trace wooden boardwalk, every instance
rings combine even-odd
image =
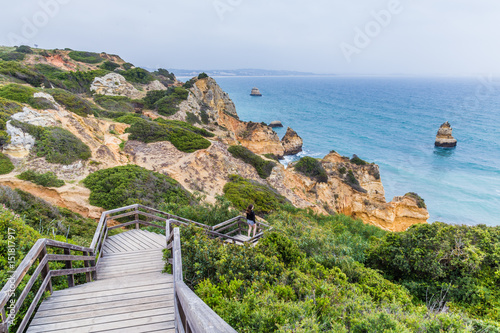
[[[98,262],[98,280],[64,290],[56,291],[41,304],[27,331],[28,333],[41,332],[70,332],[74,333],[85,332],[175,332],[174,323],[174,292],[172,275],[161,273],[165,264],[162,258],[162,251],[165,247],[165,236],[138,229],[134,229],[107,238],[103,250],[104,255]]]

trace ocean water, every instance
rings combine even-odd
[[[216,77],[217,81],[235,103],[241,120],[268,123],[274,120],[280,120],[285,127],[276,131],[281,138],[285,134],[287,126],[292,127],[304,140],[304,152],[298,156],[322,157],[332,150],[347,156],[357,155],[361,158],[379,165],[387,199],[410,192],[416,192],[424,198],[431,216],[428,222],[439,221],[456,224],[472,224],[500,225],[500,86],[488,83],[488,79],[479,79],[364,77]],[[434,147],[435,136],[440,125],[448,120],[453,128],[453,135],[459,141],[456,149],[440,149]],[[250,91],[253,86],[260,88],[263,97],[250,97]]]

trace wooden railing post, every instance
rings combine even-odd
[[[91,282],[92,280],[92,276],[91,272],[87,272],[86,275],[86,282]],[[89,260],[84,260],[84,267],[88,268],[90,265]],[[82,252],[83,257],[84,256],[88,256],[89,254],[89,252]]]
[[[40,273],[43,281],[50,273],[49,264],[48,260],[47,262]],[[43,259],[47,254],[47,249],[45,245],[44,245],[38,257],[39,263],[41,263]],[[45,291],[48,291],[51,295],[53,291],[52,286],[51,279],[49,279]]]
[[[68,283],[68,287],[74,287],[75,284],[74,279],[74,274],[69,274],[67,277]],[[65,268],[68,269],[72,269],[72,262],[71,260],[67,260],[66,262],[65,260]],[[66,248],[64,248],[64,254],[67,255],[71,255],[71,250]]]
[[[140,208],[136,208],[135,220],[138,221],[139,219],[139,213],[138,215],[137,210]],[[136,229],[140,229],[140,227],[139,223],[136,223]]]

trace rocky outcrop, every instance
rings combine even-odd
[[[317,212],[325,214],[340,213],[362,219],[366,223],[374,224],[386,230],[401,231],[416,223],[426,223],[429,216],[426,208],[419,208],[415,199],[408,197],[397,197],[387,204],[385,200],[385,195],[378,168],[376,164],[357,165],[350,162],[349,158],[343,157],[333,151],[323,158],[321,162],[327,173],[328,181],[321,183],[294,171],[292,163],[287,169],[280,165],[274,168],[272,174],[266,181],[276,189],[296,206],[302,208],[311,208]]]
[[[294,130],[289,127],[288,126],[285,136],[283,137],[281,141],[283,145],[284,149],[284,155],[294,155],[302,151],[303,141],[300,137]]]
[[[6,122],[6,131],[10,138],[10,143],[3,148],[3,153],[15,158],[24,158],[28,156],[35,143],[35,138],[29,134],[24,132],[20,129],[11,125],[11,121]]]
[[[272,128],[278,128],[283,127],[283,124],[279,121],[272,121],[268,126]]]
[[[452,130],[451,126],[448,122],[444,122],[440,127],[437,134],[435,142],[435,146],[438,147],[451,148],[456,147],[457,143],[457,141],[452,135]]]
[[[285,151],[283,145],[278,136],[270,127],[264,124],[251,122],[245,123],[242,122],[236,131],[236,137],[241,144],[256,154],[272,154],[280,158],[284,157]]]
[[[258,88],[254,87],[255,88],[252,88],[250,95],[253,96],[262,96],[262,95]]]
[[[102,77],[96,77],[91,85],[90,90],[96,94],[114,96],[125,96],[133,99],[137,98],[141,98],[143,94],[138,90],[131,84],[121,75],[116,73],[110,73]]]

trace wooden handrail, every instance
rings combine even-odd
[[[174,279],[175,320],[176,332],[187,332],[200,333],[204,332],[217,333],[236,333],[236,331],[199,298],[183,281],[181,244],[179,227],[175,227],[172,233],[168,233],[166,238],[172,242],[173,267],[172,271]],[[166,230],[170,230],[170,221],[168,221],[169,226]]]
[[[45,290],[52,292],[51,277],[67,275],[69,287],[74,286],[74,274],[85,273],[87,282],[97,279],[98,268],[98,261],[103,255],[103,250],[109,230],[135,224],[137,229],[141,225],[162,229],[166,232],[165,243],[166,249],[171,249],[174,255],[169,261],[173,263],[174,281],[178,281],[175,288],[176,300],[176,314],[184,318],[189,332],[236,332],[221,319],[184,284],[182,277],[182,263],[180,247],[180,236],[178,228],[171,229],[173,225],[186,226],[191,224],[201,228],[211,236],[230,240],[234,243],[242,241],[221,232],[242,223],[244,217],[238,216],[214,226],[210,226],[138,204],[127,206],[103,212],[97,225],[90,247],[84,247],[48,239],[38,239],[12,275],[8,282],[0,292],[0,307],[2,318],[0,325],[0,332],[7,332],[12,321],[12,317],[5,315],[5,307],[29,270],[38,260],[38,265],[17,300],[11,311],[17,313],[37,280],[41,276],[43,280],[19,327],[17,332],[23,332]],[[108,227],[108,221],[135,215],[134,220]],[[65,261],[65,269],[50,270],[49,261]],[[146,221],[140,220],[139,216],[166,222],[164,226]],[[64,254],[48,254],[47,248],[56,248],[63,249]],[[84,268],[72,268],[73,261],[84,261]],[[263,230],[248,242],[255,243],[263,234]],[[268,225],[259,222],[259,226],[270,229]],[[72,255],[71,251],[82,252],[82,255]],[[184,331],[184,326],[180,326],[178,332]]]
[[[23,279],[26,275],[30,268],[34,266],[38,259],[38,265],[13,306],[10,306],[9,316],[3,317],[0,328],[1,332],[8,332],[9,326],[11,325],[15,315],[21,308],[29,292],[30,292],[39,276],[42,276],[43,281],[36,294],[18,328],[17,332],[23,332],[33,313],[40,299],[45,291],[52,292],[51,277],[67,275],[69,287],[74,285],[74,274],[94,272],[96,268],[91,262],[95,262],[95,256],[92,249],[75,245],[44,238],[37,241],[14,272],[8,282],[2,289],[0,293],[0,307],[2,310],[12,297]],[[64,261],[66,264],[66,269],[54,270],[50,270],[49,261]],[[48,254],[47,247],[63,249],[65,253],[64,255]],[[84,268],[71,268],[72,261],[84,261]],[[83,255],[71,255],[71,250],[83,252]],[[6,312],[2,311],[2,315]]]

